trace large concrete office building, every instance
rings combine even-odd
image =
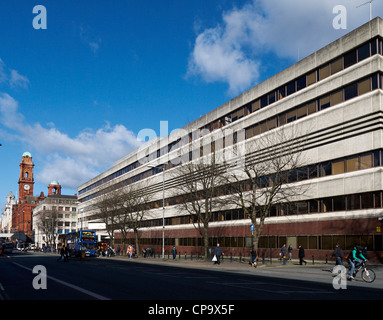
[[[226,143],[223,149],[234,148],[246,144],[245,153],[241,157],[258,156],[251,153],[265,136],[271,138],[282,131],[290,135],[294,132],[300,134],[291,139],[305,161],[290,182],[307,187],[306,193],[291,200],[288,210],[275,204],[266,220],[259,246],[260,250],[273,248],[273,254],[277,255],[282,244],[292,245],[295,250],[301,244],[305,249],[307,258],[313,254],[319,259],[331,254],[337,242],[346,250],[356,243],[367,246],[372,258],[382,256],[383,242],[379,217],[383,216],[383,122],[383,59],[382,54],[383,20],[376,18],[203,116],[176,132],[164,138],[154,139],[119,161],[110,169],[80,186],[78,190],[80,204],[79,209],[83,214],[84,227],[95,221],[91,207],[106,190],[117,189],[127,185],[149,186],[151,195],[149,206],[139,236],[142,245],[160,250],[162,243],[162,218],[164,213],[165,223],[165,250],[169,251],[174,244],[182,252],[202,253],[202,241],[187,212],[177,209],[177,198],[173,192],[177,187],[177,178],[174,174],[179,166],[173,159],[180,159],[183,165],[199,157],[200,141],[209,141],[220,133],[225,132]],[[251,245],[250,219],[239,208],[222,206],[216,209],[209,230],[209,244],[214,247],[218,241],[226,253],[248,255]],[[164,181],[165,211],[162,207]],[[285,141],[277,148],[284,148]]]

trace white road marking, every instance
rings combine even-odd
[[[88,295],[95,298],[99,300],[112,300],[108,298],[95,293],[77,286],[64,281],[58,279],[51,276],[47,275],[47,278],[56,282],[63,285],[78,291]],[[13,262],[13,264],[30,271],[32,272],[32,269],[15,262]]]

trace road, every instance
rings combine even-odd
[[[218,267],[208,263],[196,263],[187,263],[169,261],[166,263],[160,260],[116,258],[101,258],[71,259],[67,262],[57,261],[58,255],[37,253],[0,256],[0,296],[4,300],[26,300],[30,301],[45,300],[112,300],[147,301],[151,305],[178,301],[228,303],[235,304],[241,301],[310,300],[318,301],[325,300],[383,300],[383,271],[380,267],[377,271],[377,279],[372,285],[359,281],[347,282],[347,288],[336,290],[333,286],[333,277],[329,270],[319,267],[292,266],[254,269],[244,264],[226,262]],[[46,288],[36,288],[33,284],[43,286],[43,281],[37,281],[42,274],[32,271],[37,265],[46,269]]]

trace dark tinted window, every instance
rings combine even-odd
[[[377,53],[377,39],[375,39],[371,41],[371,56]]]
[[[350,85],[346,87],[345,86],[344,93],[345,91],[344,97],[345,95],[345,100],[347,100],[357,96],[358,94],[357,83],[355,83]]]
[[[306,87],[306,76],[304,76],[298,79],[297,80],[297,91],[298,91]]]
[[[327,161],[328,162],[322,162],[324,163],[320,164],[320,175],[321,177],[329,175],[331,175],[331,162]]]
[[[361,46],[361,47],[357,49],[358,55],[358,61],[361,61],[369,57],[370,55],[370,50],[369,43],[365,43],[367,44]]]
[[[378,88],[378,77],[375,73],[375,75],[372,75],[372,80],[371,78],[372,82],[371,80],[372,84],[372,90],[374,90]]]
[[[354,50],[349,52],[344,55],[344,68],[346,68],[356,63],[357,61],[357,57],[356,50]]]
[[[268,101],[269,99],[268,103],[270,104],[275,102],[275,91],[274,91],[268,95]]]
[[[266,106],[267,106],[267,96],[265,95],[266,96],[262,96],[261,99],[261,108],[262,108]]]
[[[286,85],[287,92],[287,95],[289,95],[295,92],[295,81],[293,81],[289,83]]]

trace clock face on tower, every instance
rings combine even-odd
[[[30,188],[30,186],[28,185],[24,185],[24,189],[28,191]]]

